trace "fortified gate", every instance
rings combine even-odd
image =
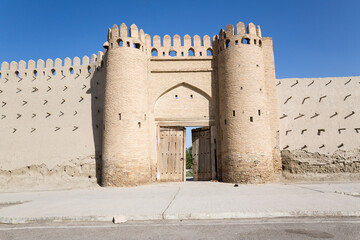
[[[103,46],[105,50],[92,57],[56,59],[2,63],[0,74],[0,133],[3,139],[0,143],[0,186],[30,182],[30,178],[37,182],[48,177],[69,183],[80,181],[93,183],[97,182],[104,186],[129,186],[158,181],[185,181],[185,142],[186,138],[185,127],[203,127],[192,130],[194,166],[194,180],[210,180],[215,179],[226,182],[247,183],[269,183],[281,175],[340,174],[347,177],[360,179],[360,77],[289,79],[275,79],[274,57],[272,39],[268,37],[262,37],[260,27],[250,23],[247,27],[240,21],[236,26],[230,25],[213,37],[205,36],[150,36],[132,24],[129,29],[123,22],[119,28],[115,24],[108,32],[107,40]]]
[[[203,126],[207,128],[195,134],[198,140],[194,147],[195,165],[195,179],[209,180],[219,178],[226,182],[263,183],[273,180],[274,174],[280,171],[280,156],[277,138],[279,129],[276,86],[272,42],[271,38],[262,38],[260,27],[250,23],[247,28],[240,21],[235,28],[231,25],[212,38],[195,36],[192,40],[187,34],[182,40],[177,34],[172,38],[167,35],[162,39],[158,36],[150,37],[133,25],[128,30],[125,24],[120,25],[120,30],[115,24],[109,32],[107,41],[104,45],[105,88],[102,157],[103,165],[102,169],[103,185],[112,186],[139,184],[151,181],[184,181],[185,126]]]

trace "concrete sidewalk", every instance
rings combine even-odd
[[[160,183],[137,187],[127,188],[101,188],[55,191],[7,193],[0,193],[0,223],[20,223],[46,221],[112,221],[114,217],[118,220],[148,220],[171,219],[208,219],[241,218],[294,217],[314,216],[318,217],[351,216],[360,217],[360,182],[345,183],[337,184],[333,183],[323,184],[278,184],[256,185],[240,185],[236,187],[232,184],[213,182],[184,182],[180,183]]]

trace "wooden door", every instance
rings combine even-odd
[[[159,173],[160,173],[158,177],[160,181],[184,181],[184,170],[185,166],[184,155],[185,131],[185,127],[160,127],[160,135],[158,148],[159,160]]]
[[[209,127],[204,127],[202,128],[192,129],[192,144],[193,166],[193,173],[194,181],[207,181],[212,179],[212,175],[211,146],[211,135]]]

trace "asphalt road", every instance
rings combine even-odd
[[[179,221],[167,221],[129,222],[118,224],[99,222],[77,223],[28,224],[8,225],[0,224],[0,240],[7,240],[13,239],[40,240],[47,239],[57,240],[70,239],[74,240],[81,239],[91,240],[96,239],[167,239],[235,239],[239,240],[246,239],[277,239],[275,240],[319,239],[360,240],[360,218],[329,218],[325,219],[303,218],[300,219],[278,218],[275,219],[239,220]]]

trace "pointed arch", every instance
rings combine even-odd
[[[212,105],[214,103],[213,98],[204,91],[197,87],[188,83],[184,82],[177,84],[169,88],[160,94],[156,99],[154,103],[156,104],[157,101],[164,95],[170,91],[181,86],[188,88],[196,92],[197,92],[203,96],[211,102]]]
[[[187,83],[183,82],[174,85],[164,91],[155,99],[152,106],[155,119],[159,119],[167,121],[210,121],[214,120],[215,116],[215,108],[213,99],[209,96],[210,95],[199,88]]]

